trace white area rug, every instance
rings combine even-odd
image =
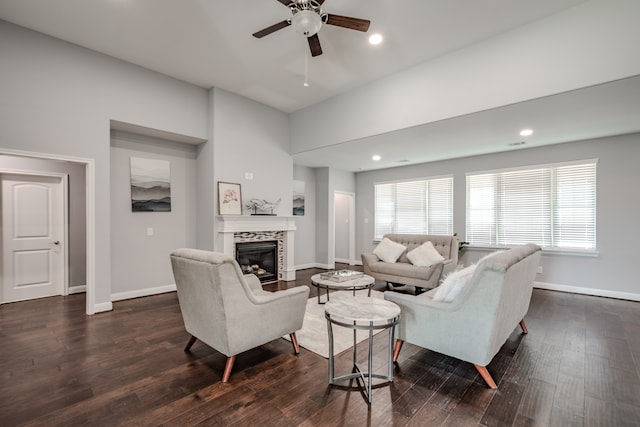
[[[324,316],[324,305],[317,302],[317,297],[308,298],[302,329],[296,332],[299,345],[328,359],[329,354],[328,347],[329,347],[327,327],[327,322]],[[334,345],[334,355],[336,355],[352,347],[353,347],[353,330],[341,326],[333,325]],[[369,331],[358,330],[356,335],[358,343],[364,340],[368,337]],[[371,290],[371,298],[383,298],[384,294],[383,292]],[[339,291],[330,293],[330,297],[339,294],[353,295],[353,291]],[[367,290],[356,291],[356,295],[367,296]],[[323,290],[321,300],[325,302],[326,298]],[[289,341],[289,335],[283,337]],[[380,330],[375,330],[374,334],[382,331]]]

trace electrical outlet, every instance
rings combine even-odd
[[[153,236],[154,234],[154,229],[152,227],[148,227],[150,228],[147,228],[147,236]]]
[[[542,266],[538,266],[537,269],[537,274],[542,274],[543,272],[543,268]]]

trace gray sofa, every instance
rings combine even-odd
[[[384,298],[401,306],[401,318],[397,328],[397,339],[394,351],[394,361],[397,361],[403,341],[472,363],[490,388],[496,388],[496,384],[486,368],[519,323],[523,331],[527,333],[524,317],[528,310],[536,272],[540,261],[541,251],[537,245],[527,244],[486,257],[475,266],[468,267],[468,276],[461,271],[453,274],[465,279],[453,301],[436,300],[436,295],[446,288],[447,284],[418,296],[386,292]]]
[[[378,280],[393,284],[409,285],[425,289],[437,287],[441,277],[455,270],[458,262],[458,242],[457,237],[444,235],[404,234],[386,234],[384,237],[408,247],[395,264],[382,261],[373,253],[365,253],[361,254],[364,272]],[[436,250],[446,259],[442,262],[428,267],[414,266],[406,256],[408,252],[421,245],[427,241],[431,241]]]

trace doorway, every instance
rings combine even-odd
[[[66,294],[67,260],[67,234],[66,230],[67,206],[67,176],[18,174],[1,173],[0,177],[2,197],[1,221],[2,225],[2,284],[0,296],[0,302],[5,303]]]
[[[63,288],[61,294],[85,292],[86,314],[93,314],[98,310],[95,301],[95,253],[94,236],[95,232],[94,215],[94,200],[95,164],[94,160],[41,153],[26,152],[14,150],[0,149],[0,174],[10,174],[67,177],[68,190],[66,194],[66,206],[69,211],[65,221],[67,245],[63,246],[61,240],[60,250],[66,252],[67,259],[65,265],[67,273],[63,280]],[[4,296],[0,295],[0,302],[4,302]],[[0,292],[4,292],[0,283]]]
[[[335,191],[334,196],[334,262],[345,263],[351,265],[356,265],[355,254],[355,193]]]

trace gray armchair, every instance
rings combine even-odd
[[[237,262],[230,256],[220,253],[184,248],[173,251],[170,256],[181,311],[186,331],[192,335],[184,350],[188,351],[197,339],[227,356],[227,360],[222,380],[227,383],[237,354],[289,334],[296,354],[300,351],[295,334],[302,326],[309,291],[309,287],[303,286],[275,292],[264,291],[256,275],[243,275]]]
[[[480,261],[468,278],[459,294],[450,302],[434,299],[439,288],[434,289],[418,296],[387,292],[383,297],[401,306],[401,318],[397,331],[397,338],[393,359],[397,361],[403,341],[472,363],[485,381],[492,389],[497,387],[486,367],[497,353],[518,324],[526,334],[527,329],[523,319],[528,310],[535,276],[541,253],[540,247],[528,243],[500,253],[496,253]]]

